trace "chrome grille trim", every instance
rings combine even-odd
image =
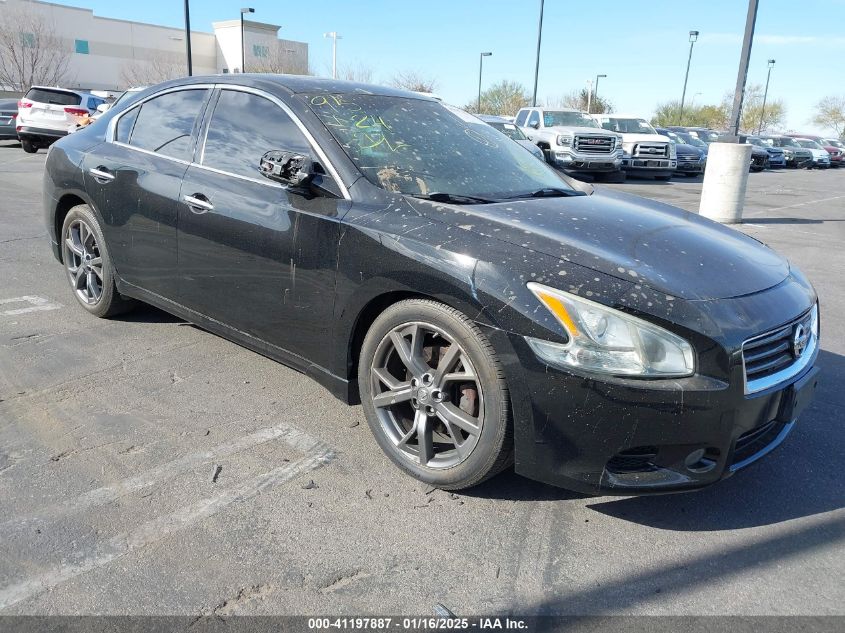
[[[814,325],[818,320],[818,306],[816,305],[802,316],[783,326],[746,340],[742,347],[742,361],[746,395],[761,392],[786,382],[799,375],[814,362],[818,352],[818,337],[814,330]],[[804,351],[796,358],[792,351],[792,340],[798,324],[805,326],[809,333]]]

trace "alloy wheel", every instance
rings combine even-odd
[[[87,305],[96,305],[100,300],[103,293],[103,265],[101,253],[94,233],[89,225],[82,220],[75,220],[68,225],[63,243],[64,259],[70,282],[78,298]]]
[[[484,416],[483,394],[478,375],[467,353],[453,338],[436,326],[422,322],[412,322],[395,327],[383,338],[374,355],[370,374],[374,407],[383,431],[404,458],[423,467],[441,469],[454,467],[468,458],[477,444],[481,433]]]

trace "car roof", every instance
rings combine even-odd
[[[394,96],[436,102],[436,99],[414,92],[396,88],[356,82],[309,76],[256,73],[239,73],[237,74],[202,75],[170,80],[154,87],[158,89],[206,83],[228,84],[272,90],[281,90],[290,94],[346,94],[355,93],[363,95]]]

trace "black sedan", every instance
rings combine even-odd
[[[0,140],[18,140],[16,129],[16,123],[18,111],[18,100],[4,99],[0,101]]]
[[[682,210],[627,194],[569,181],[497,131],[428,97],[389,88],[304,77],[233,75],[178,80],[145,89],[134,103],[112,109],[96,123],[55,143],[46,161],[44,199],[52,247],[79,305],[96,317],[110,317],[145,301],[308,374],[346,403],[361,403],[375,439],[395,465],[430,485],[450,489],[472,486],[515,462],[517,473],[580,491],[623,494],[693,489],[715,482],[767,454],[788,435],[815,391],[819,319],[816,293],[806,278],[779,255],[750,237]]]

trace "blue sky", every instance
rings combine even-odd
[[[517,81],[532,91],[539,0],[310,0],[242,0],[256,9],[255,20],[282,25],[280,37],[309,42],[312,68],[317,74],[330,75],[331,44],[322,33],[335,30],[344,37],[338,44],[338,64],[362,64],[372,69],[375,82],[386,82],[399,71],[414,70],[437,79],[439,95],[460,106],[472,100],[477,90],[479,52],[494,52],[484,63],[484,85],[507,79]],[[607,73],[598,90],[622,112],[650,116],[657,102],[680,98],[688,51],[688,30],[702,32],[694,51],[686,99],[699,103],[717,103],[735,84],[747,3],[743,0],[546,0],[538,98],[560,95],[585,85],[589,77]],[[809,123],[815,103],[826,94],[845,94],[845,0],[761,0],[748,82],[765,83],[767,58],[776,58],[769,95],[786,101],[788,127],[794,131],[822,132]],[[96,15],[177,26],[184,25],[181,0],[145,0],[138,2],[103,0],[52,0],[57,3],[94,9]],[[237,18],[241,4],[217,0],[192,0],[192,28],[211,32],[211,21]]]

